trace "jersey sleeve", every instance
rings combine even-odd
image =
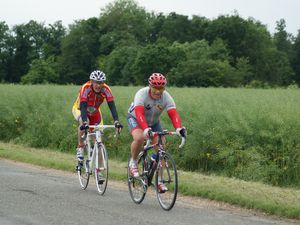
[[[144,106],[138,105],[139,106],[135,106],[135,110],[136,118],[140,127],[143,129],[141,130],[145,130],[148,126],[147,122],[146,121],[144,110]]]
[[[139,125],[143,130],[147,128],[148,126],[145,116],[145,110],[144,106],[146,99],[147,93],[148,95],[148,90],[146,89],[141,89],[136,93],[133,104],[134,106],[133,110],[135,111],[135,115]]]
[[[88,100],[88,94],[90,90],[90,86],[89,86],[85,84],[80,88],[79,96],[80,102],[87,102]]]
[[[181,122],[180,116],[179,115],[176,109],[177,108],[173,108],[167,111],[169,118],[170,118],[174,128],[176,129],[182,127]]]

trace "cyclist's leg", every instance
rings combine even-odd
[[[136,161],[138,157],[138,155],[144,142],[143,130],[139,127],[137,120],[129,114],[128,113],[127,119],[128,127],[131,134],[133,138],[133,140],[131,144],[131,155],[132,159]]]
[[[80,133],[82,133],[79,128],[81,128],[79,127],[83,124],[81,116],[80,110],[79,110],[74,107],[73,106],[72,111],[73,115],[75,119],[78,123],[79,124],[77,129],[78,143],[79,147],[81,144],[81,146],[83,145],[83,141],[81,139],[82,134]]]
[[[165,167],[165,161],[163,160],[161,160],[161,168],[162,169],[158,170],[158,182],[157,187],[160,192],[164,192],[168,190],[167,188],[162,181],[163,181],[163,170]],[[150,127],[155,132],[159,132],[163,131],[163,129],[160,123],[160,122],[157,123]],[[157,143],[158,139],[158,136],[156,136],[152,138],[152,142],[155,143]],[[165,138],[163,135],[162,139],[163,145],[163,149],[165,146]],[[157,146],[154,148],[157,152],[158,151],[158,147]]]
[[[130,175],[135,177],[139,176],[138,172],[137,161],[139,153],[143,145],[144,141],[143,130],[139,127],[138,123],[135,118],[128,114],[127,119],[128,127],[130,131],[133,138],[133,140],[131,144],[131,158],[129,164]]]
[[[100,111],[99,110],[95,110],[93,114],[88,116],[88,117],[90,121],[89,122],[90,125],[97,125],[101,123],[102,125],[102,120]],[[91,138],[91,142],[94,143],[95,143],[95,136],[92,136]],[[99,151],[98,163],[99,161],[100,160],[102,160],[102,157],[100,157],[100,153]],[[90,129],[91,131],[94,129]],[[103,162],[101,161],[99,162]]]
[[[102,183],[102,171],[100,170],[104,170],[103,166],[100,165],[103,165],[103,158],[101,149],[101,145],[99,145],[98,148],[98,157],[95,159],[98,159],[98,168],[95,168],[97,172],[98,173],[94,173],[97,174],[98,178],[97,178],[100,184]],[[103,124],[101,116],[101,112],[98,110],[97,110],[91,115],[89,115],[90,122],[88,123],[91,125]],[[95,143],[95,136],[92,136],[91,139],[92,143]]]
[[[78,108],[73,107],[72,110],[73,115],[76,121],[78,121],[78,125],[79,123],[77,130],[77,134],[78,142],[76,150],[76,154],[78,161],[82,161],[83,160],[84,150],[84,140],[82,138],[84,131],[82,131],[81,132],[80,127],[83,123],[81,116],[80,110],[76,109]]]

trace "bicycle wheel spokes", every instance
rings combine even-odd
[[[83,190],[85,190],[87,187],[89,182],[90,174],[89,161],[87,160],[83,160],[82,162],[78,162],[78,164],[76,168],[79,180],[80,185]],[[86,146],[84,149],[84,158],[87,159],[88,159],[87,152],[88,152]]]
[[[139,204],[144,200],[147,190],[147,184],[146,180],[147,180],[146,176],[144,175],[145,159],[144,155],[141,155],[138,160],[138,162],[139,174],[142,175],[138,178],[131,177],[130,175],[129,166],[130,160],[129,158],[128,165],[128,182],[129,192],[132,199],[135,203]]]
[[[166,153],[165,152],[163,158],[159,160],[158,167],[157,171],[156,172],[155,182],[156,186],[156,192],[159,203],[164,210],[171,210],[174,205],[177,197],[178,185],[178,181],[176,167],[175,163],[170,154]],[[158,189],[158,183],[161,182],[166,186],[167,190],[162,192]]]
[[[106,149],[104,145],[105,144],[99,144],[98,149],[99,147],[99,153],[98,168],[95,168],[95,176],[96,184],[98,192],[102,195],[105,193],[107,187],[108,177],[108,159]]]

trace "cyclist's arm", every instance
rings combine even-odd
[[[169,109],[167,112],[169,117],[170,118],[175,129],[180,128],[182,127],[181,122],[181,120],[179,115],[176,109],[177,108],[171,108],[173,109]]]
[[[144,111],[144,106],[140,105],[136,105],[134,110],[135,110],[136,119],[137,119],[139,125],[142,129],[143,130],[144,130],[149,127],[148,126],[145,116]]]
[[[114,120],[115,121],[119,121],[119,119],[115,104],[113,100],[112,101],[108,101],[107,103],[111,112],[112,116]]]
[[[81,103],[80,101],[80,108],[81,116],[83,123],[87,123],[87,103],[86,101],[82,101]]]

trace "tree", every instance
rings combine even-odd
[[[133,66],[136,56],[138,55],[139,47],[129,46],[125,46],[115,49],[106,59],[104,65],[104,69],[108,76],[109,83],[113,85],[126,85],[133,84],[135,83],[135,79],[133,76],[134,71],[133,70]]]
[[[296,84],[300,85],[300,30],[298,30],[298,32],[297,36],[293,45],[294,57],[292,59],[292,66],[295,73],[294,80],[298,83]]]
[[[231,67],[228,61],[213,60],[209,59],[204,60],[200,61],[193,59],[191,59],[186,61],[179,63],[177,67],[172,69],[168,75],[170,79],[172,85],[181,86],[212,87],[210,86],[216,87],[225,86],[223,87],[236,86],[235,79],[235,72],[233,67]]]
[[[230,65],[229,60],[228,51],[225,44],[221,39],[217,39],[210,47],[208,42],[204,40],[181,44],[177,43],[172,46],[174,48],[180,49],[184,52],[186,57],[181,57],[182,60],[175,66],[171,70],[168,75],[171,84],[178,86],[200,86],[204,87],[215,86],[223,86],[227,87],[230,86],[235,86],[239,85],[240,81],[238,78],[234,68]]]
[[[201,17],[194,15],[191,20],[191,33],[190,31],[191,39],[192,41],[199,40],[201,40],[205,38],[205,35],[206,31],[210,25],[210,20],[204,17]]]
[[[14,53],[12,61],[11,70],[12,71],[8,80],[10,82],[19,82],[21,77],[27,73],[30,68],[31,62],[35,59],[39,59],[43,54],[43,50],[42,46],[43,46],[46,34],[43,23],[38,23],[32,20],[26,24],[17,25],[13,27],[14,39]]]
[[[0,82],[7,81],[10,76],[10,72],[11,70],[10,66],[12,59],[13,51],[12,44],[13,39],[9,30],[9,27],[4,23],[6,22],[0,22]]]
[[[194,38],[191,31],[192,31],[191,26],[191,22],[188,18],[188,16],[176,14],[175,12],[171,12],[165,19],[163,24],[159,33],[159,37],[164,37],[171,41],[172,42],[177,41],[181,43],[192,41]]]
[[[32,84],[47,83],[58,83],[58,80],[59,76],[55,67],[55,61],[54,56],[52,56],[46,59],[37,59],[33,60],[31,68],[27,74],[23,76],[22,75],[21,82],[24,84],[28,84],[28,83]]]
[[[170,71],[173,66],[176,66],[177,62],[176,55],[171,54],[176,52],[170,50],[169,46],[164,45],[160,44],[150,44],[142,48],[141,48],[136,57],[133,67],[135,82],[135,84],[142,85],[146,84],[149,75],[155,72],[166,74]]]
[[[247,58],[241,57],[242,58],[237,58],[236,67],[236,76],[239,81],[238,83],[242,85],[246,85],[250,83],[250,82],[254,80],[253,67],[249,64],[249,60]]]
[[[137,41],[133,35],[127,32],[117,31],[113,31],[102,35],[100,38],[100,43],[99,54],[104,55],[108,55],[114,50],[120,48],[124,46],[134,46],[138,45]]]
[[[139,6],[135,1],[131,0],[117,0],[112,3],[110,3],[104,8],[100,14],[99,23],[100,33],[105,36],[100,39],[101,48],[103,49],[103,45],[106,46],[106,51],[101,51],[100,54],[104,54],[108,55],[111,51],[117,47],[121,40],[127,41],[127,37],[131,43],[133,39],[140,44],[144,44],[148,42],[150,37],[150,23],[151,15],[145,11],[145,9]]]
[[[285,86],[291,83],[294,76],[294,73],[291,67],[289,60],[287,56],[284,52],[279,51],[275,48],[270,48],[262,55],[261,62],[258,63],[258,67],[261,68],[260,74],[262,74],[262,75],[259,80],[270,84],[271,85]]]
[[[286,27],[286,23],[284,19],[282,19],[276,22],[277,26],[276,27],[276,31],[274,34],[274,41],[275,45],[279,51],[285,52],[289,57],[291,56],[292,44],[292,40],[291,42],[292,36],[292,35],[287,33],[285,29]]]
[[[49,24],[49,27],[46,27],[46,35],[43,46],[43,54],[44,58],[47,58],[51,56],[59,56],[61,53],[61,43],[66,34],[66,28],[63,26],[61,21],[58,21],[53,24]]]
[[[70,27],[70,32],[67,36],[62,39],[61,50],[61,55],[58,60],[58,64],[61,83],[73,83],[80,84],[88,79],[88,74],[93,70],[97,69],[97,58],[99,55],[99,49],[100,45],[99,41],[100,35],[98,27],[98,18],[91,18],[87,20],[76,21],[78,22]]]

